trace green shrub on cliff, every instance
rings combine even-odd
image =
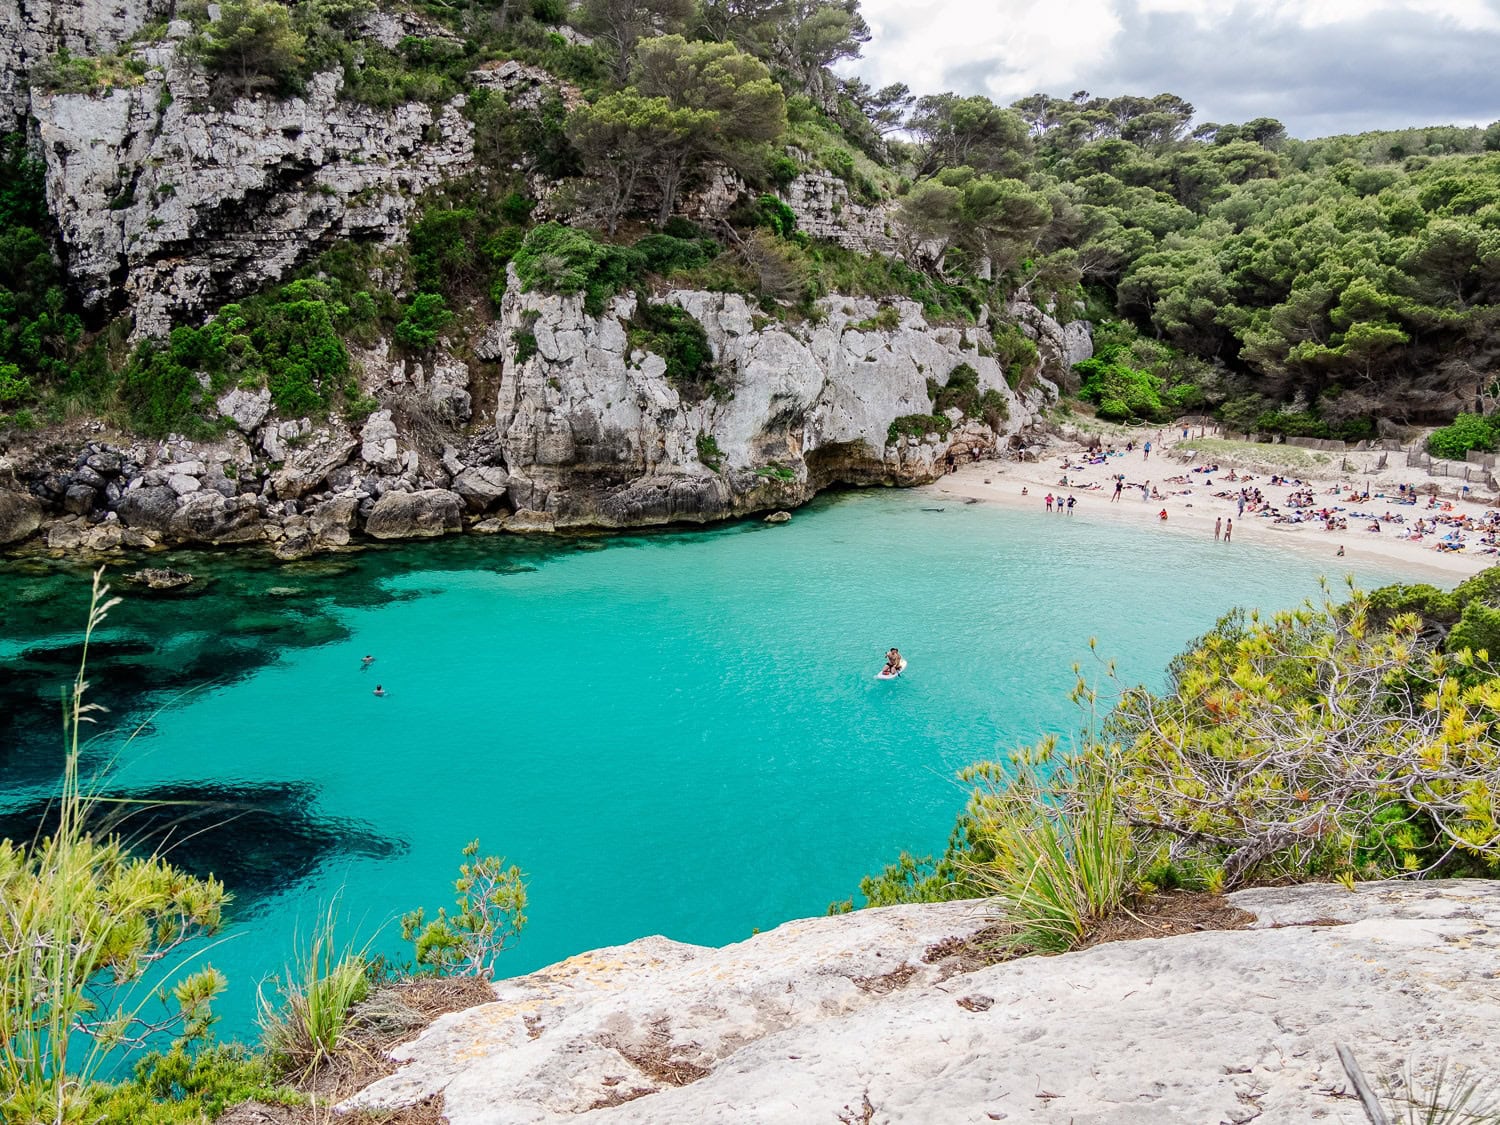
[[[666,363],[665,377],[671,385],[691,399],[713,394],[713,355],[704,327],[686,310],[674,304],[650,302],[642,296],[638,300],[635,313],[626,326],[628,346],[660,356]]]

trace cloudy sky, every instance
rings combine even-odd
[[[875,86],[903,80],[918,94],[949,90],[985,94],[1004,104],[1040,90],[1063,98],[1082,88],[1098,95],[1173,92],[1196,105],[1196,121],[1241,122],[1260,115],[1278,118],[1299,138],[1425,124],[1485,124],[1500,118],[1500,0],[942,0],[862,0],[862,9],[875,34],[862,60],[849,68]]]

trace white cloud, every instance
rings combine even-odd
[[[1175,92],[1199,106],[1199,120],[1233,121],[1263,114],[1280,117],[1297,136],[1410,125],[1492,121],[1500,116],[1500,0],[1006,0],[863,0],[862,7],[874,33],[866,59],[849,68],[876,86],[903,80],[918,94],[948,90],[986,94],[1003,104],[1040,90],[1063,97],[1080,88],[1100,94]]]
[[[1114,0],[1014,0],[1001,8],[992,0],[864,0],[861,8],[874,33],[865,64],[857,68],[875,86],[903,80],[921,94],[945,88],[945,76],[960,73],[979,83],[977,90],[1004,101],[1070,81],[1085,60],[1107,51],[1121,28]]]

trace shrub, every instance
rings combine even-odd
[[[775,196],[768,194],[763,194],[758,197],[756,204],[757,225],[766,227],[782,238],[789,238],[795,233],[797,225],[796,215],[787,204]]]
[[[650,302],[643,298],[638,300],[635,313],[627,325],[627,337],[630,348],[658,354],[666,363],[665,376],[670,384],[685,394],[698,397],[713,395],[713,355],[704,327],[686,310],[672,304]]]
[[[77,1120],[89,1085],[114,1050],[131,1050],[156,1029],[173,1029],[184,1044],[207,1034],[210,1002],[224,987],[223,977],[210,967],[142,988],[143,977],[183,947],[218,927],[226,895],[220,883],[183,874],[161,858],[133,856],[119,839],[95,840],[88,825],[100,798],[84,792],[79,779],[80,732],[96,707],[86,703],[86,667],[92,637],[118,599],[109,599],[102,569],[95,573],[78,674],[65,701],[65,760],[53,834],[24,846],[0,840],[0,1008],[0,1115],[12,1122]],[[152,995],[173,1001],[163,1021],[142,1016]]]
[[[1110,421],[1162,421],[1170,415],[1161,402],[1162,379],[1150,373],[1132,368],[1106,354],[1077,363],[1073,369],[1083,377],[1079,395],[1081,399],[1096,404],[1098,417]]]
[[[645,236],[635,243],[634,250],[643,256],[645,268],[653,273],[665,276],[677,271],[697,269],[705,265],[715,257],[719,250],[717,243],[705,238],[685,239],[662,233],[656,233]]]
[[[920,440],[930,433],[945,436],[951,431],[952,423],[946,416],[939,414],[913,414],[900,416],[892,420],[888,428],[888,442],[894,444],[903,436]]]
[[[700,461],[711,470],[718,471],[723,462],[723,454],[714,436],[707,433],[701,432],[697,435],[696,444],[697,454]]]
[[[1296,411],[1277,410],[1262,412],[1256,419],[1255,428],[1264,433],[1277,433],[1291,437],[1328,438],[1330,434],[1327,424],[1315,414],[1307,411]]]
[[[593,315],[601,314],[606,300],[635,283],[646,271],[645,255],[633,249],[601,244],[586,232],[551,222],[532,228],[512,258],[523,289],[562,294],[583,293],[585,309]]]
[[[133,1080],[113,1085],[98,1084],[88,1089],[84,1121],[136,1125],[195,1125],[218,1118],[229,1107],[251,1100],[263,1103],[293,1105],[304,1100],[294,1091],[277,1085],[267,1061],[235,1046],[222,1045],[191,1055],[180,1047],[164,1052],[151,1052],[136,1065]]]
[[[439,293],[417,293],[404,312],[394,331],[395,339],[404,346],[415,351],[424,351],[434,346],[441,330],[454,319],[445,300]]]
[[[1427,451],[1435,457],[1462,460],[1470,452],[1494,452],[1497,444],[1493,420],[1486,416],[1469,413],[1460,413],[1450,425],[1435,430],[1427,440]]]
[[[416,963],[440,975],[471,975],[492,979],[495,961],[508,942],[518,936],[527,922],[524,912],[527,900],[524,878],[517,866],[506,867],[502,857],[488,856],[477,859],[480,841],[474,840],[462,850],[467,861],[461,864],[459,877],[454,884],[457,910],[451,915],[442,907],[433,921],[427,922],[422,907],[403,916],[400,923],[404,939],[414,942]]]
[[[1008,385],[1014,390],[1019,388],[1028,376],[1038,365],[1039,357],[1036,345],[1016,324],[1002,323],[992,327],[994,357],[1004,370]]]
[[[859,322],[849,325],[854,331],[892,331],[900,328],[900,313],[894,306],[887,305],[880,308],[876,314]]]
[[[964,873],[978,886],[1000,900],[1003,921],[1014,928],[1009,941],[1032,952],[1064,953],[1078,943],[1094,925],[1114,912],[1134,889],[1134,856],[1130,834],[1115,802],[1106,774],[1096,771],[1053,774],[1053,742],[1044,742],[1033,752],[1019,754],[1008,770],[986,763],[963,773],[964,780],[981,783],[968,809],[968,835],[989,853],[983,862],[967,862]]]
[[[335,934],[337,915],[335,902],[322,914],[309,941],[295,955],[295,959],[274,982],[276,997],[268,998],[262,990],[257,1003],[264,1044],[269,1055],[283,1068],[305,1073],[332,1056],[339,1046],[354,1006],[369,993],[365,950],[338,943]]]
[[[9,407],[14,406],[31,397],[34,392],[29,378],[21,375],[16,364],[0,363],[0,407]]]

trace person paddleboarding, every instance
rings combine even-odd
[[[894,679],[904,671],[907,662],[901,655],[896,647],[892,647],[886,654],[886,664],[876,678],[883,679]]]

